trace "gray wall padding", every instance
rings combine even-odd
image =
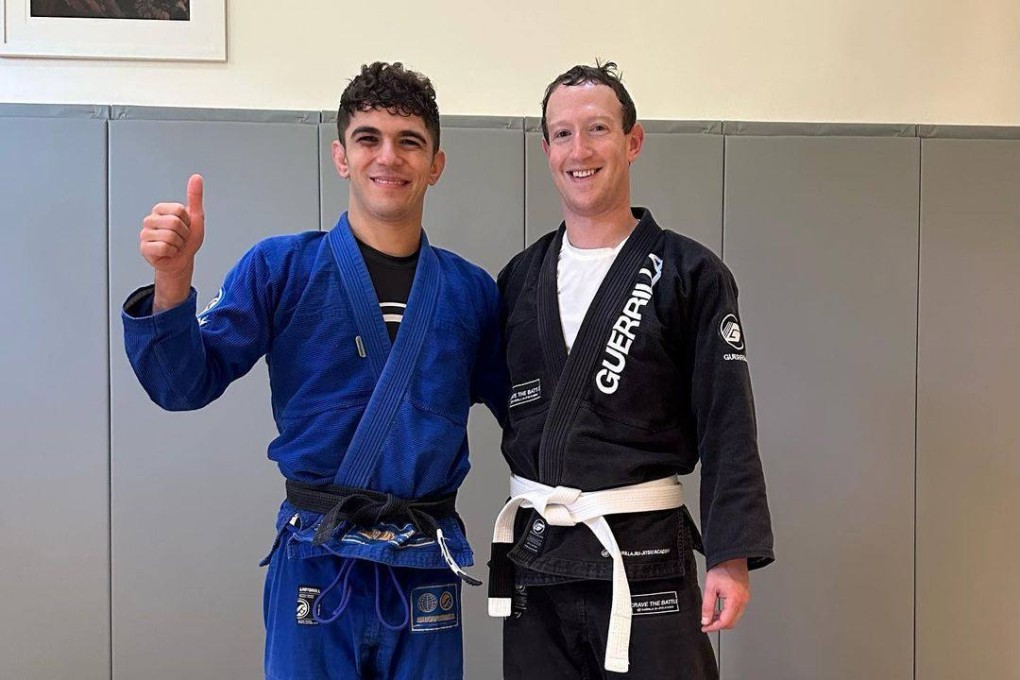
[[[634,203],[650,206],[660,223],[698,239],[723,256],[736,275],[756,395],[762,452],[775,522],[778,563],[752,576],[754,599],[741,627],[716,639],[724,679],[874,678],[928,680],[1019,675],[1020,595],[1007,567],[1020,559],[1018,384],[1020,222],[1020,132],[1015,128],[649,120],[646,146],[633,171]],[[206,174],[207,236],[195,276],[201,304],[213,296],[230,265],[257,240],[271,234],[332,227],[347,198],[329,156],[336,114],[135,107],[0,105],[0,194],[7,218],[0,235],[3,312],[12,325],[0,352],[4,392],[0,527],[11,542],[0,577],[0,678],[258,677],[261,673],[263,573],[255,564],[270,547],[283,481],[264,455],[274,432],[263,363],[203,412],[164,413],[147,400],[124,359],[119,309],[125,296],[152,276],[136,249],[140,220],[158,200],[182,200],[187,176],[196,171]],[[426,201],[425,226],[434,244],[456,250],[495,274],[511,256],[561,221],[535,118],[452,116],[442,119],[449,167]],[[473,466],[460,503],[484,577],[492,519],[506,493],[507,475],[492,417],[476,406],[469,429]],[[500,623],[485,616],[482,590],[465,595],[466,670],[472,680],[500,676]],[[690,501],[697,508],[697,476],[685,481]]]

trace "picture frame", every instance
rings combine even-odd
[[[226,0],[190,0],[188,20],[163,20],[32,16],[31,0],[0,0],[0,57],[86,59],[161,60],[200,61],[226,61]]]

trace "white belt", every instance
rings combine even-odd
[[[644,512],[678,508],[684,504],[682,485],[675,476],[634,485],[593,492],[560,486],[552,487],[513,475],[511,479],[511,498],[497,516],[492,543],[512,543],[516,513],[519,508],[533,508],[552,526],[573,526],[583,523],[589,527],[613,560],[612,598],[605,664],[606,670],[626,674],[629,664],[628,655],[632,615],[630,591],[620,549],[605,517],[612,514]],[[489,597],[489,615],[496,617],[505,617],[511,614],[511,598]]]

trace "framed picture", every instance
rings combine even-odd
[[[226,61],[225,0],[0,0],[0,57],[21,57]]]

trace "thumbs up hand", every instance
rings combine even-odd
[[[192,268],[195,255],[202,244],[204,235],[203,178],[197,174],[190,177],[187,187],[187,206],[177,203],[159,203],[154,206],[150,214],[143,219],[143,227],[140,234],[140,251],[145,260],[159,273],[172,275],[181,274]]]
[[[157,203],[143,220],[143,227],[139,235],[141,255],[154,268],[156,288],[153,311],[158,312],[180,304],[189,294],[194,267],[194,259],[204,240],[203,177],[195,173],[189,178],[187,186],[187,205],[176,203]]]

